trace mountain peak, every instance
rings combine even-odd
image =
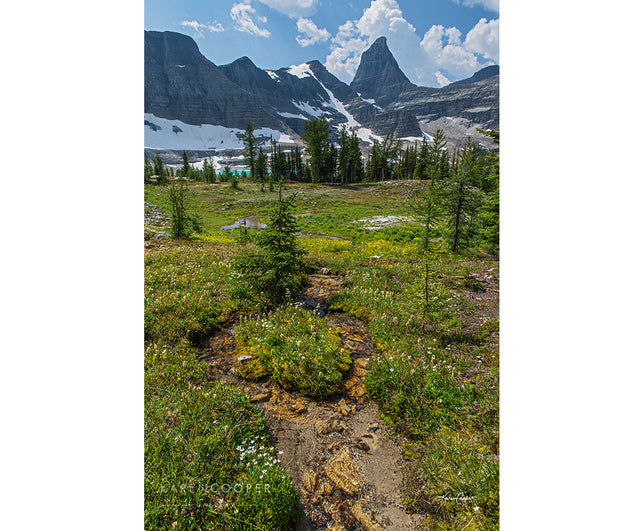
[[[387,49],[387,38],[384,36],[380,36],[375,40],[371,46],[371,47],[376,46],[385,46]]]
[[[381,36],[375,40],[371,46],[363,53],[356,75],[350,85],[352,89],[366,97],[376,99],[379,104],[388,104],[395,100],[402,91],[413,86],[399,66],[388,47],[386,36]]]

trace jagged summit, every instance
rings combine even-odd
[[[364,97],[375,99],[379,105],[386,105],[395,100],[402,91],[413,86],[401,69],[388,47],[386,37],[381,37],[376,39],[372,45],[362,55],[358,69],[354,78],[350,85],[353,90],[359,93]]]

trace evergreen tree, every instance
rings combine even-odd
[[[500,236],[500,170],[498,149],[496,148],[487,154],[486,158],[489,169],[487,180],[488,184],[488,189],[485,201],[482,207],[481,217],[483,224],[482,232],[483,244],[494,254],[499,254]],[[492,138],[495,145],[499,146],[499,131],[486,131],[478,129],[478,131]]]
[[[343,123],[338,135],[338,143],[340,147],[338,154],[338,174],[341,184],[343,184],[350,174],[350,163],[351,165],[350,156],[350,138],[346,127]]]
[[[359,141],[356,132],[353,132],[349,138],[348,147],[348,153],[350,182],[359,182],[362,178],[364,169],[361,150],[359,146]]]
[[[281,183],[278,201],[272,207],[266,229],[259,231],[256,237],[258,248],[256,252],[243,254],[235,261],[235,267],[253,290],[257,292],[267,307],[272,307],[287,300],[292,300],[303,285],[305,278],[303,263],[302,259],[303,251],[300,246],[296,234],[299,230],[296,219],[292,213],[294,202],[294,195],[283,200]]]
[[[414,146],[409,146],[403,151],[401,156],[399,160],[398,168],[397,172],[400,179],[412,179],[414,175],[416,163],[416,152]]]
[[[426,138],[424,138],[422,144],[419,154],[416,161],[416,165],[414,174],[414,178],[420,180],[424,180],[429,179],[429,175],[428,168],[429,164],[428,145]]]
[[[260,147],[258,153],[255,165],[255,172],[256,179],[262,183],[264,183],[268,173],[267,168],[267,159],[263,151],[263,147]]]
[[[254,130],[251,122],[248,122],[243,138],[245,160],[250,169],[250,177],[252,181],[255,181],[257,177],[256,166],[256,139],[254,136]]]
[[[470,242],[476,232],[477,215],[483,201],[483,193],[475,185],[478,179],[479,167],[479,152],[469,139],[467,145],[460,150],[457,163],[451,172],[450,182],[447,188],[447,201],[448,223],[451,228],[451,240],[450,247],[453,252],[466,247]]]
[[[158,184],[166,184],[168,180],[167,178],[168,174],[166,169],[164,166],[163,162],[159,156],[160,155],[156,155],[153,160],[153,164],[155,175],[157,176],[157,180]]]
[[[183,154],[183,164],[182,169],[181,176],[185,177],[189,177],[190,171],[190,166],[188,161],[188,157],[186,152],[184,149]]]
[[[200,229],[200,225],[196,217],[189,214],[185,203],[186,195],[186,186],[183,180],[177,182],[173,182],[169,190],[169,199],[172,207],[171,226],[171,234],[173,238],[180,239],[188,238],[192,231],[198,232]]]
[[[312,177],[312,182],[320,182],[329,165],[330,146],[329,139],[329,126],[324,115],[319,118],[312,118],[304,123],[304,133],[301,135],[306,145],[306,150],[309,155],[309,159],[310,170]]]
[[[225,166],[223,171],[220,175],[220,180],[223,182],[232,182],[233,178],[233,174],[229,166]]]
[[[203,159],[203,178],[206,182],[211,183],[215,183],[217,179],[217,175],[211,158]]]
[[[371,151],[369,164],[370,168],[370,179],[374,181],[380,180],[382,181],[391,179],[395,173],[395,166],[399,158],[402,142],[399,140],[395,141],[392,133],[388,133],[382,142],[374,141]]]
[[[414,210],[420,218],[422,217],[424,225],[424,235],[422,243],[422,250],[426,252],[429,248],[431,226],[439,220],[443,213],[443,204],[441,176],[441,168],[442,152],[446,144],[445,136],[442,130],[438,130],[431,146],[428,150],[427,156],[427,170],[430,180],[426,189],[418,197],[414,204]]]
[[[150,179],[153,174],[153,168],[149,160],[145,156],[144,163],[144,182],[145,184],[150,182]]]

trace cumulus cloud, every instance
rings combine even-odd
[[[233,5],[230,12],[231,17],[235,23],[234,27],[236,30],[263,37],[268,37],[272,34],[268,30],[257,26],[252,17],[255,12],[255,10],[249,2],[241,2]],[[263,23],[267,21],[266,17],[259,17],[258,20]]]
[[[314,14],[318,0],[259,0],[260,2],[281,13],[287,15],[292,18],[297,18]]]
[[[434,74],[438,84],[441,87],[448,85],[451,81],[439,71],[436,71]]]
[[[461,38],[461,32],[456,28],[446,28],[440,25],[434,25],[427,32],[421,42],[421,46],[438,66],[447,71],[452,75],[458,78],[468,77],[481,68],[490,64],[499,62],[499,19],[488,21],[483,18],[469,31],[463,42]]]
[[[305,18],[299,18],[297,21],[297,28],[299,32],[305,35],[305,37],[301,35],[296,36],[296,40],[300,46],[304,47],[315,44],[322,41],[328,40],[331,34],[325,29],[319,29],[312,20]]]
[[[473,52],[481,55],[497,63],[499,62],[499,19],[488,21],[483,17],[467,35],[464,44],[467,49]]]
[[[458,78],[463,78],[472,75],[480,66],[474,53],[464,48],[461,42],[459,29],[453,28],[446,28],[440,25],[433,25],[426,33],[420,44],[436,65]]]
[[[204,24],[197,21],[189,21],[185,20],[180,23],[181,26],[186,27],[190,27],[194,29],[194,37],[199,38],[203,38],[204,34],[201,30],[205,29],[211,32],[221,32],[225,31],[223,26],[217,21],[212,23]]]
[[[326,59],[326,68],[341,79],[347,82],[351,81],[359,64],[363,52],[380,36],[386,36],[389,47],[404,73],[415,83],[430,84],[435,84],[436,80],[425,53],[420,47],[420,38],[416,33],[415,27],[404,19],[397,0],[373,0],[369,8],[365,9],[361,18],[356,21],[348,21],[339,27],[339,32],[332,40],[331,52]]]
[[[369,8],[365,9],[361,19],[354,21],[350,20],[340,26],[337,35],[331,39],[331,51],[326,60],[326,66],[329,71],[347,83],[352,80],[359,65],[362,53],[380,36],[386,36],[388,46],[403,72],[415,84],[429,86],[443,86],[451,81],[469,77],[482,68],[499,61],[499,20],[488,21],[483,18],[464,37],[458,28],[433,25],[421,39],[414,26],[404,18],[396,0],[373,0]]]
[[[468,7],[474,7],[478,5],[492,11],[499,12],[499,0],[462,0],[462,3],[464,5]],[[454,3],[460,4],[461,0],[453,0]]]

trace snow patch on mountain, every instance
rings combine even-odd
[[[282,82],[281,81],[279,77],[276,72],[270,70],[266,70],[267,74],[273,79],[278,82]]]
[[[401,137],[401,140],[412,142],[422,142],[424,138],[425,137]]]
[[[149,113],[144,113],[145,120],[155,125],[156,129],[149,125],[145,124],[144,129],[144,143],[145,147],[157,149],[188,150],[205,150],[238,149],[243,147],[242,137],[244,130],[209,124],[195,125],[187,124],[178,120],[169,120],[161,118]],[[295,143],[290,136],[279,131],[268,128],[261,128],[254,131],[255,136],[267,138],[272,136],[277,142],[286,143]]]
[[[286,112],[278,112],[277,114],[283,117],[287,118],[291,118],[307,120],[309,119],[305,116],[297,114],[294,114]]]
[[[319,117],[323,114],[325,114],[325,110],[315,107],[311,106],[308,102],[300,102],[292,101],[293,105],[300,109],[302,111],[314,117]]]
[[[369,128],[361,127],[356,130],[357,135],[359,139],[369,143],[371,143],[375,141],[379,142],[383,141],[383,137],[380,136],[373,133]]]
[[[302,63],[304,64],[290,66],[287,70],[287,72],[299,78],[309,77],[312,76],[314,77],[308,63]]]

